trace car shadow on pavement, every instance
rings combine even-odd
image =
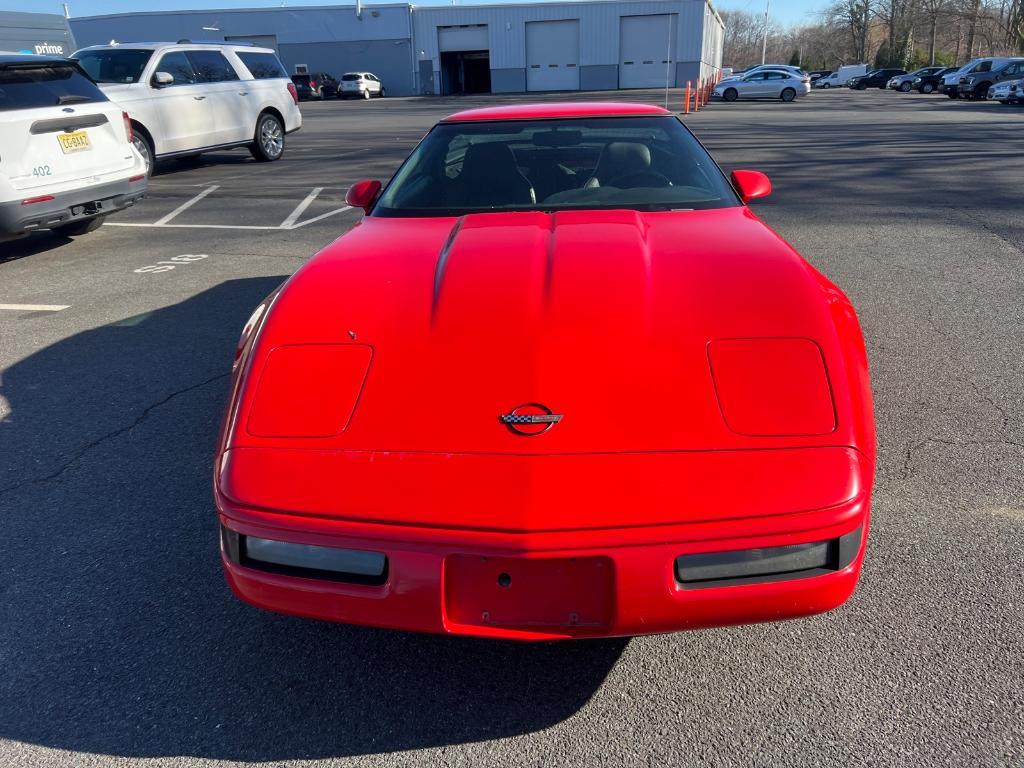
[[[221,574],[211,490],[211,458],[228,384],[227,373],[238,332],[253,307],[284,278],[230,280],[180,303],[70,336],[10,366],[0,381],[0,447],[0,519],[4,523],[0,584],[0,738],[76,752],[133,757],[195,756],[214,759],[266,761],[379,753],[518,735],[552,726],[576,714],[601,685],[626,646],[623,640],[531,645],[424,636],[343,626],[273,615],[243,605],[232,597]]]
[[[0,264],[51,250],[71,242],[71,238],[49,232],[40,232],[12,240],[0,241]]]

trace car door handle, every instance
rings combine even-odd
[[[197,95],[193,97],[196,100],[202,100],[206,99],[206,96],[204,95]]]

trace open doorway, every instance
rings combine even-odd
[[[442,95],[487,93],[491,92],[489,51],[484,50],[476,51],[448,51],[440,53],[441,67],[441,87]]]

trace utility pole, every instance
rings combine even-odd
[[[768,32],[770,0],[766,0],[765,14],[764,19],[764,29],[762,49],[762,65],[766,63],[766,53]]]

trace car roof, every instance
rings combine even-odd
[[[11,54],[0,54],[0,65],[11,64],[40,63],[38,64],[49,63],[69,64],[67,58],[56,56],[42,56],[38,55],[10,53]]]
[[[555,103],[523,104],[495,107],[478,108],[459,112],[444,118],[441,122],[463,122],[560,118],[666,115],[673,114],[659,106],[618,102],[553,102]]]
[[[112,44],[90,46],[79,49],[74,53],[97,50],[117,50],[122,48],[130,50],[161,50],[169,48],[178,48],[219,50],[230,49],[241,52],[276,53],[273,49],[241,43],[225,42],[221,43],[205,41],[207,42],[119,42]]]

